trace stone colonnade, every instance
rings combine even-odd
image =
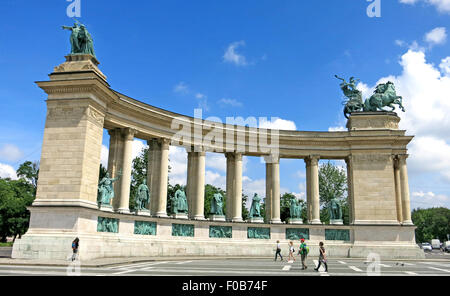
[[[120,181],[115,183],[116,198],[112,201],[114,210],[120,213],[129,213],[128,207],[130,195],[131,171],[132,161],[131,157],[132,142],[137,131],[130,128],[109,129],[110,143],[108,170],[113,178],[122,173]],[[151,201],[149,209],[151,215],[157,217],[166,217],[168,173],[169,139],[155,138],[147,141],[149,146],[148,159],[147,182],[151,191]],[[204,208],[206,153],[196,146],[187,151],[187,180],[186,192],[189,208],[188,218],[194,220],[204,220]],[[226,159],[226,221],[242,222],[242,153],[236,153],[226,152]],[[397,222],[406,225],[411,225],[409,189],[406,162],[407,155],[392,155],[395,190],[395,199]],[[266,210],[266,221],[273,224],[281,223],[280,214],[280,157],[276,155],[264,156],[266,164],[266,194],[265,198]],[[307,219],[309,224],[320,224],[319,167],[320,156],[312,155],[304,158],[306,170]],[[357,223],[354,213],[353,181],[351,157],[346,157],[349,194],[350,214],[351,223]]]

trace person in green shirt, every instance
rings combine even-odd
[[[299,249],[299,253],[301,256],[302,270],[308,269],[307,268],[306,261],[308,253],[309,253],[309,247],[306,245],[304,237],[303,239],[302,237],[301,242]]]

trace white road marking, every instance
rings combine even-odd
[[[346,265],[348,263],[341,261],[337,261],[340,263]]]
[[[113,273],[113,275],[118,275],[122,274],[129,273],[137,271],[137,269],[129,269],[131,270],[127,270],[119,272]]]
[[[183,264],[192,262],[194,261],[184,261],[175,263],[176,264]]]
[[[327,272],[323,271],[318,271],[320,272],[320,276],[330,276]]]
[[[293,262],[295,261],[291,260],[286,263],[290,264],[295,263]]]
[[[413,275],[419,275],[417,273],[409,271],[405,271],[406,274]]]
[[[169,261],[166,261],[162,262],[149,262],[137,264],[133,264],[120,266],[110,267],[109,269],[119,270],[124,269],[137,269],[142,268],[159,264],[167,263]]]
[[[379,263],[380,266],[385,267],[392,267],[389,265]]]
[[[432,265],[436,265],[442,267],[450,268],[450,264],[435,262],[420,262],[423,264]]]
[[[437,271],[442,271],[450,273],[450,270],[442,269],[434,267],[427,267],[430,269],[439,270]]]
[[[349,268],[355,271],[362,272],[362,270],[354,266],[348,266]]]
[[[292,266],[288,265],[284,266],[282,270],[285,271],[289,271],[290,270]]]

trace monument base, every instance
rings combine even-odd
[[[134,212],[136,215],[143,216],[151,216],[150,213],[150,211],[146,209],[141,209],[143,210],[137,210]]]
[[[331,219],[330,222],[331,225],[343,225],[343,220],[341,219]]]
[[[249,219],[248,222],[253,223],[264,223],[264,219],[261,217],[253,217]]]
[[[110,205],[105,205],[99,204],[99,210],[101,211],[110,212],[114,212],[112,206]]]
[[[211,215],[209,218],[210,221],[226,221],[226,219],[224,215]]]
[[[289,218],[287,222],[287,224],[303,224],[303,220],[299,218]]]
[[[415,226],[385,225],[348,225],[340,226],[326,225],[258,224],[260,228],[270,228],[270,239],[248,239],[249,224],[243,223],[185,220],[180,220],[113,213],[80,207],[64,206],[60,207],[30,206],[30,226],[26,234],[14,241],[12,258],[27,259],[65,260],[72,255],[71,243],[77,236],[80,240],[79,256],[81,261],[99,258],[136,257],[148,257],[167,256],[171,257],[200,256],[204,257],[220,255],[224,257],[273,257],[273,242],[279,239],[282,244],[287,244],[290,239],[288,235],[292,231],[305,234],[308,245],[315,246],[322,240],[325,244],[329,258],[358,258],[365,259],[371,253],[378,253],[381,259],[425,259],[424,251],[418,247],[415,241]],[[99,217],[117,220],[118,233],[98,231]],[[211,226],[231,227],[232,237],[227,239],[213,237],[209,230]],[[136,222],[145,222],[156,227],[156,233],[152,235],[135,235]],[[193,236],[174,236],[174,224],[188,224],[194,227]],[[310,248],[310,256],[318,256],[318,248]],[[179,244],[181,238],[183,243]]]
[[[172,214],[171,217],[175,219],[188,219],[188,215],[185,213],[175,213],[177,214]]]

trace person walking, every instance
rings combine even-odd
[[[294,256],[295,251],[294,246],[292,241],[290,241],[289,246],[289,256],[288,261],[291,261],[291,257],[294,262],[296,261],[296,260]]]
[[[302,270],[303,270],[307,269],[306,260],[307,260],[307,256],[309,252],[309,247],[306,245],[304,237],[303,239],[302,237],[301,242],[299,249],[299,253],[301,256]]]
[[[325,267],[325,272],[328,272],[327,261],[327,259],[323,242],[320,242],[319,245],[319,262],[317,268],[313,269],[318,272],[321,265],[322,263]]]
[[[280,242],[281,241],[277,240],[276,252],[275,257],[275,261],[276,261],[279,254],[280,257],[282,262],[283,260],[283,258],[281,254],[281,247]]]
[[[76,260],[77,252],[78,254],[79,242],[79,238],[77,237],[72,243],[72,251],[73,249],[72,261],[75,261]]]

